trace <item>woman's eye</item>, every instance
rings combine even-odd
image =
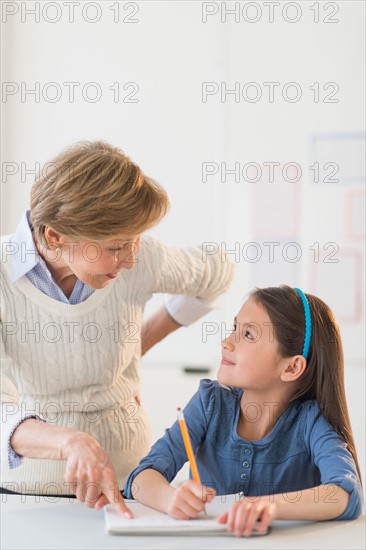
[[[247,339],[251,340],[252,338],[252,336],[250,332],[248,331],[246,331],[244,336],[246,340]]]

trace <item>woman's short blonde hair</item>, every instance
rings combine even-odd
[[[120,236],[130,237],[140,234],[155,225],[162,219],[169,209],[169,201],[166,191],[156,182],[143,174],[140,168],[118,148],[102,141],[90,142],[84,141],[75,144],[58,155],[44,166],[36,178],[31,191],[30,204],[30,216],[34,231],[35,239],[47,246],[44,235],[45,227],[49,226],[56,231],[72,239],[89,240],[111,240]]]

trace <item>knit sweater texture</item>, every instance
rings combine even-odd
[[[181,248],[169,246],[146,234],[142,239],[133,269],[124,271],[104,288],[97,290],[85,301],[74,305],[63,303],[51,298],[39,290],[24,275],[14,284],[10,278],[11,259],[10,246],[12,235],[1,238],[1,321],[2,325],[1,374],[1,428],[4,434],[8,433],[20,413],[35,413],[58,426],[74,428],[92,435],[110,456],[120,488],[124,486],[128,474],[149,451],[151,443],[149,424],[143,407],[137,404],[135,397],[140,391],[139,365],[141,345],[140,336],[145,304],[154,293],[186,294],[210,301],[214,300],[228,288],[233,276],[234,265],[221,254],[213,254],[203,257],[200,246]],[[6,441],[1,437],[1,486],[17,492],[47,494],[70,494],[70,489],[64,478],[66,461],[25,458],[19,467],[10,469],[7,459]]]

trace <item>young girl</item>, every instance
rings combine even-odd
[[[243,496],[229,511],[216,519],[237,535],[250,535],[257,521],[263,531],[275,519],[304,520],[354,519],[360,515],[362,507],[361,478],[346,403],[343,375],[343,356],[341,340],[334,316],[326,304],[314,295],[305,296],[301,290],[283,286],[254,290],[236,316],[232,333],[222,342],[222,359],[216,381],[202,379],[198,391],[184,409],[202,485],[190,479],[177,488],[169,485],[188,458],[177,421],[154,446],[128,478],[123,494],[179,519],[195,518],[213,496],[243,492]]]

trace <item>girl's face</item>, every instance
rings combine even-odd
[[[117,239],[105,241],[71,241],[69,238],[62,236],[60,240],[61,251],[57,255],[56,259],[52,261],[53,268],[60,273],[69,273],[74,275],[84,283],[95,289],[99,289],[108,285],[110,281],[116,278],[123,269],[132,269],[137,261],[135,257],[139,247],[141,237],[138,235],[127,239]]]
[[[233,330],[229,336],[222,342],[222,360],[217,377],[220,383],[229,386],[239,387],[247,390],[251,389],[260,391],[273,390],[276,383],[280,383],[280,377],[284,362],[278,351],[278,342],[274,339],[273,325],[265,309],[252,299],[248,299],[244,304],[235,319]]]

